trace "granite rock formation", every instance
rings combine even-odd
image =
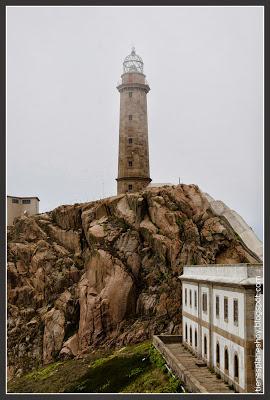
[[[184,264],[239,263],[260,261],[259,257],[245,246],[241,239],[224,218],[214,213],[206,196],[194,185],[182,185],[168,187],[148,188],[139,193],[126,194],[88,203],[61,206],[49,212],[33,216],[24,216],[16,220],[15,225],[8,229],[8,264],[7,268],[8,290],[8,368],[10,376],[17,375],[43,364],[47,364],[59,358],[80,357],[89,350],[104,346],[121,346],[142,341],[155,333],[179,333],[181,329],[181,284],[179,278]]]

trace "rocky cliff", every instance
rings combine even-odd
[[[19,375],[25,371],[60,358],[81,356],[90,349],[105,346],[119,346],[142,341],[155,333],[181,333],[181,284],[178,278],[185,264],[235,263],[260,261],[254,252],[249,250],[225,219],[214,213],[206,196],[194,185],[182,185],[169,187],[149,188],[139,193],[122,195],[88,203],[61,206],[50,212],[29,217],[25,216],[16,220],[15,225],[8,230],[8,366],[10,375]]]

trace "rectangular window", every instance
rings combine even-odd
[[[239,300],[235,299],[233,301],[233,312],[234,324],[237,325],[238,325],[238,301]]]
[[[132,184],[129,184],[128,186],[128,190],[131,191],[132,189]]]
[[[227,321],[228,321],[228,298],[226,297],[224,297],[224,320]]]
[[[128,161],[128,166],[131,167],[132,167],[133,164],[132,161]]]
[[[22,204],[30,204],[31,202],[31,200],[29,199],[24,199],[23,201],[22,199]]]
[[[128,141],[129,144],[132,144],[133,140],[132,138],[129,138]]]
[[[14,199],[13,197],[12,202],[13,203],[18,204],[19,202],[19,200],[18,199]]]
[[[189,294],[189,304],[191,308],[192,306],[192,292],[190,289]]]
[[[194,306],[196,310],[197,308],[197,292],[195,289],[194,294]]]
[[[185,287],[185,304],[187,307],[187,290]]]
[[[129,120],[132,120],[132,115],[129,115]]]
[[[219,296],[216,296],[216,318],[219,318]]]
[[[129,97],[132,97],[132,92],[129,92]]]
[[[204,355],[207,359],[207,338],[208,337],[204,336]]]
[[[207,312],[207,293],[203,293],[202,298],[203,302],[202,300],[203,306],[203,311],[206,312]]]

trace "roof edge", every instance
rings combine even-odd
[[[7,195],[8,198],[24,199],[36,199],[39,201],[41,200],[36,196],[26,196],[22,197],[14,196]]]

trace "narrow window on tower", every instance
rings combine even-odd
[[[128,190],[131,191],[132,189],[132,184],[129,184],[128,186]]]
[[[129,115],[129,120],[132,120],[132,115]]]
[[[132,97],[132,92],[129,92],[129,97]]]
[[[129,144],[132,144],[133,140],[132,138],[129,138],[128,141]]]
[[[128,161],[128,166],[131,167],[132,167],[133,163],[132,161]]]

